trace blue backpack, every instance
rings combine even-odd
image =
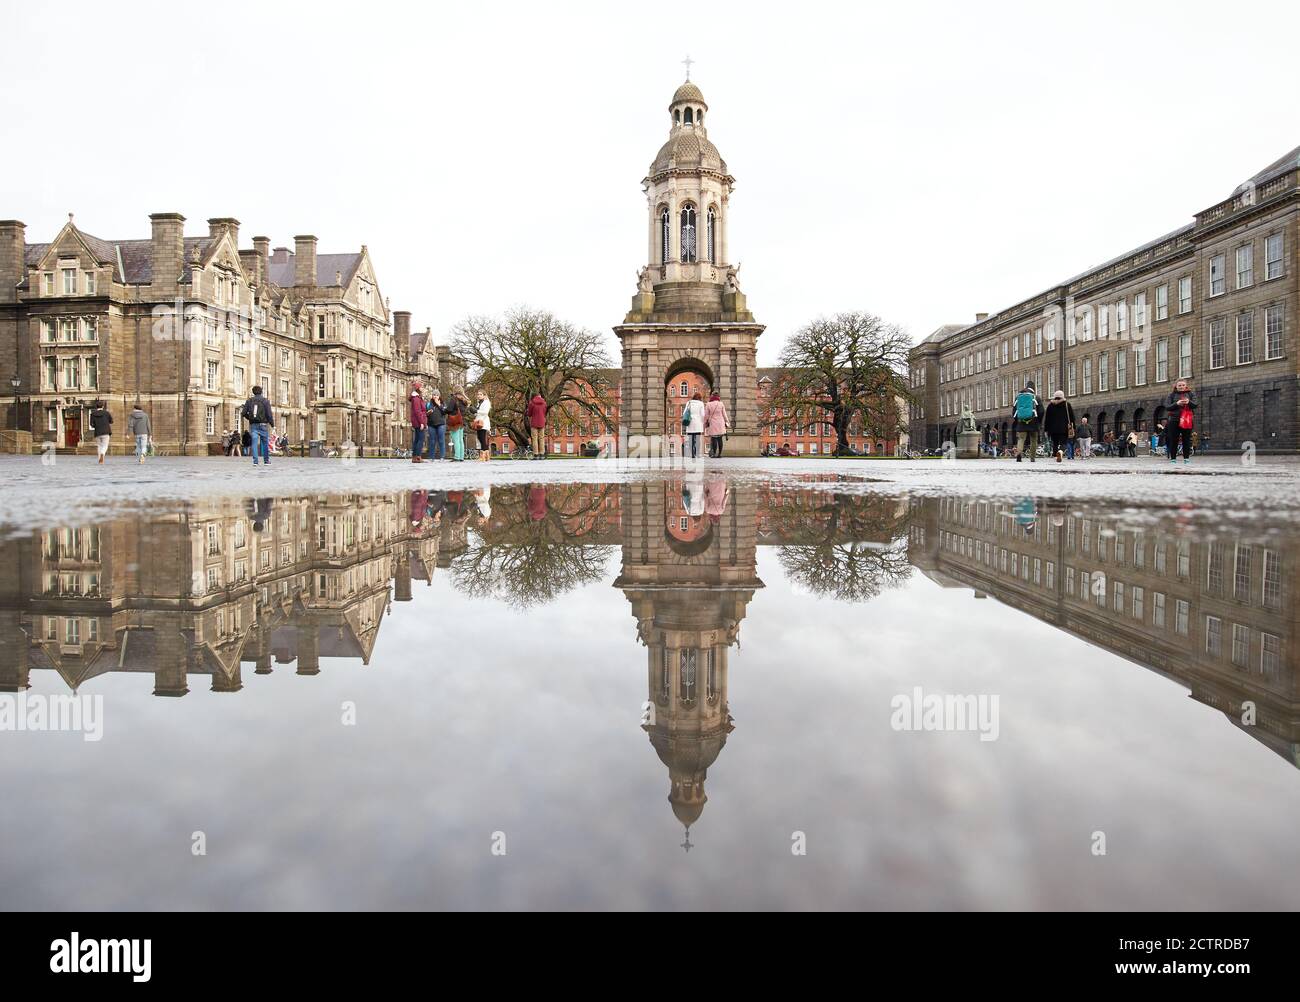
[[[1037,401],[1035,394],[1025,389],[1017,397],[1015,407],[1015,416],[1018,421],[1029,422],[1035,418]]]

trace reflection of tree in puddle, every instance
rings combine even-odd
[[[612,485],[534,485],[521,488],[497,489],[490,494],[490,515],[479,524],[477,539],[450,562],[455,587],[470,599],[494,598],[521,609],[545,604],[579,587],[601,580],[605,576],[611,552],[604,546],[617,544],[618,510],[618,488]]]
[[[905,531],[908,513],[906,504],[897,499],[879,496],[801,491],[773,495],[763,517],[765,532],[781,544],[778,559],[790,583],[815,595],[847,602],[863,602],[904,583],[912,572],[907,550],[900,538]]]

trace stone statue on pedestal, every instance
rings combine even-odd
[[[964,404],[962,410],[960,420],[959,431],[964,432],[973,432],[977,431],[975,419],[972,410],[968,404]]]

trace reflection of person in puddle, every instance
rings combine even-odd
[[[709,477],[704,485],[704,508],[706,513],[715,524],[725,512],[728,500],[728,491],[726,477],[716,474]]]
[[[531,521],[540,521],[546,517],[546,491],[543,485],[535,484],[527,488],[526,506]]]
[[[1034,499],[1027,497],[1019,502],[1014,509],[1016,521],[1027,534],[1032,534],[1036,525],[1037,515],[1037,509]]]
[[[250,499],[245,503],[252,522],[252,530],[256,533],[261,533],[266,522],[270,520],[272,508],[272,499],[267,498]]]
[[[682,502],[683,510],[692,517],[699,517],[705,515],[705,492],[702,472],[701,474],[689,476],[683,480],[682,495]]]
[[[491,518],[491,506],[490,502],[491,494],[491,486],[487,486],[475,491],[475,501],[481,516],[485,520]]]

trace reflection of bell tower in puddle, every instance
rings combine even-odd
[[[764,586],[756,574],[756,494],[752,488],[739,488],[730,494],[724,477],[687,476],[684,480],[631,484],[622,489],[623,528],[622,569],[615,586],[623,590],[637,619],[639,640],[647,647],[648,698],[653,708],[644,727],[670,778],[669,798],[674,815],[688,830],[699,819],[707,799],[704,787],[707,771],[721,751],[732,728],[727,689],[729,649],[739,646],[739,627],[755,590]]]

